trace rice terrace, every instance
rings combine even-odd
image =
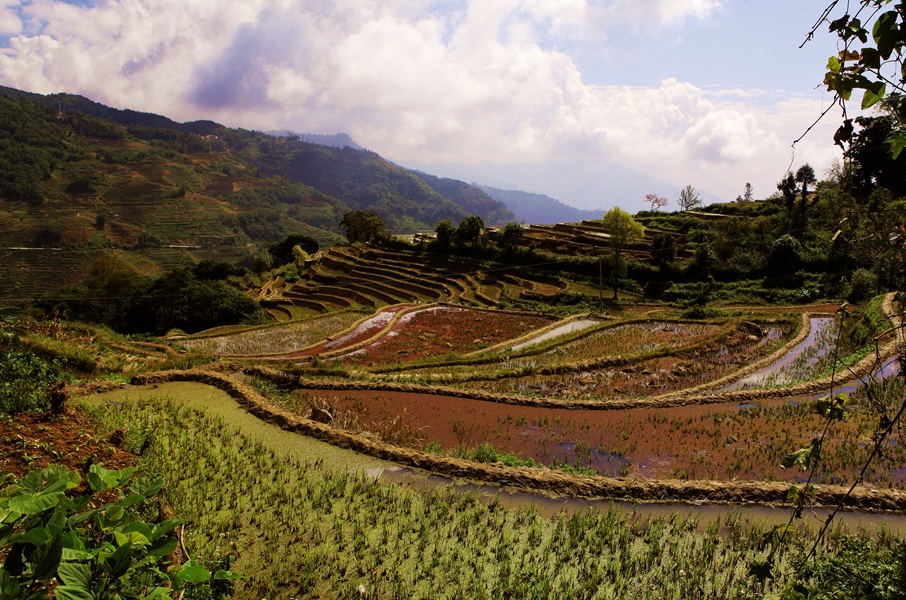
[[[592,217],[569,211],[548,198],[542,209],[572,216],[546,224],[518,223],[531,197],[410,171],[359,148],[124,111],[65,94],[46,96],[0,87],[0,125],[48,165],[39,173],[0,147],[19,175],[0,194],[0,456],[3,460],[0,598],[127,598],[902,598],[906,592],[906,441],[903,435],[906,259],[905,159],[859,156],[819,181],[807,163],[779,183],[774,194],[706,205],[689,185],[672,213],[656,194],[635,216],[617,207]],[[865,120],[855,137],[879,152],[890,122]]]

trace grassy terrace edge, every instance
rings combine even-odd
[[[141,374],[133,378],[133,384],[151,384],[172,381],[193,381],[217,387],[230,395],[247,411],[259,418],[289,431],[312,437],[336,446],[349,449],[385,460],[451,477],[482,481],[521,489],[551,492],[562,495],[596,498],[626,499],[640,501],[677,501],[745,504],[749,503],[786,504],[789,484],[777,482],[697,481],[630,479],[562,474],[539,469],[497,466],[436,455],[384,443],[369,437],[338,429],[300,417],[273,405],[250,386],[226,374],[199,369]],[[906,509],[906,492],[863,488],[855,490],[848,498],[845,506],[856,509],[893,511]],[[821,506],[835,506],[844,499],[848,488],[830,485],[815,485],[814,504]]]

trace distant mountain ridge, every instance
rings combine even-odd
[[[111,108],[83,97],[69,94],[40,95],[0,86],[0,296],[28,298],[81,280],[94,257],[114,251],[143,272],[153,273],[205,259],[252,263],[272,244],[291,234],[306,234],[324,245],[343,242],[341,219],[348,210],[376,210],[392,232],[430,231],[443,218],[457,222],[474,213],[493,226],[516,220],[512,212],[475,186],[411,171],[348,143],[348,136],[327,136],[340,147],[310,143],[296,136],[278,137],[251,130],[233,129],[206,119],[182,124],[160,115]]]
[[[603,218],[603,211],[587,210],[572,207],[546,195],[512,190],[505,190],[483,185],[475,184],[493,199],[503,203],[508,209],[512,211],[520,222],[528,224],[549,224],[561,222],[576,222],[599,219]]]
[[[297,136],[302,140],[309,143],[339,148],[350,147],[356,150],[367,150],[358,144],[346,133],[341,132],[334,134],[322,134],[300,133],[289,130],[273,130],[265,132],[271,135],[286,137]]]
[[[340,133],[331,135],[283,133],[280,137],[262,133],[231,129],[213,121],[203,120],[181,123],[160,115],[112,108],[78,95],[66,94],[41,95],[0,86],[0,96],[27,99],[57,111],[62,115],[74,111],[109,121],[128,128],[143,127],[220,138],[261,174],[281,176],[314,188],[356,209],[363,210],[374,209],[382,216],[391,230],[401,231],[431,229],[437,221],[448,218],[457,222],[472,214],[480,216],[491,226],[515,220],[515,216],[501,203],[492,199],[479,189],[462,182],[435,189],[417,173],[394,164],[356,144],[348,134]],[[168,137],[160,134],[153,135],[132,130],[140,137]],[[251,151],[251,141],[259,150]],[[451,197],[445,196],[444,190],[450,190]]]

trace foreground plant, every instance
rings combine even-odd
[[[112,471],[93,464],[87,475],[89,490],[78,494],[81,478],[78,472],[55,466],[35,471],[0,491],[0,551],[7,557],[0,571],[0,599],[30,599],[54,597],[69,600],[99,599],[170,598],[172,593],[213,579],[231,581],[239,576],[231,571],[220,570],[213,574],[197,561],[190,560],[166,570],[171,554],[178,548],[178,540],[171,533],[181,522],[178,518],[146,522],[141,516],[149,512],[147,503],[161,491],[163,478],[135,478],[135,467]]]

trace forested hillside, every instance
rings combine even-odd
[[[350,210],[376,209],[391,231],[428,229],[444,218],[459,221],[476,211],[491,224],[513,220],[512,214],[474,187],[461,184],[436,191],[410,171],[390,163],[374,153],[350,148],[339,149],[305,142],[295,136],[281,137],[226,127],[207,120],[181,124],[162,116],[112,108],[70,94],[38,95],[0,87],[0,219],[4,223],[0,231],[0,295],[23,299],[80,280],[99,249],[123,251],[125,260],[149,275],[204,259],[251,263],[272,244],[291,234],[306,234],[324,245],[343,242],[342,215]]]

